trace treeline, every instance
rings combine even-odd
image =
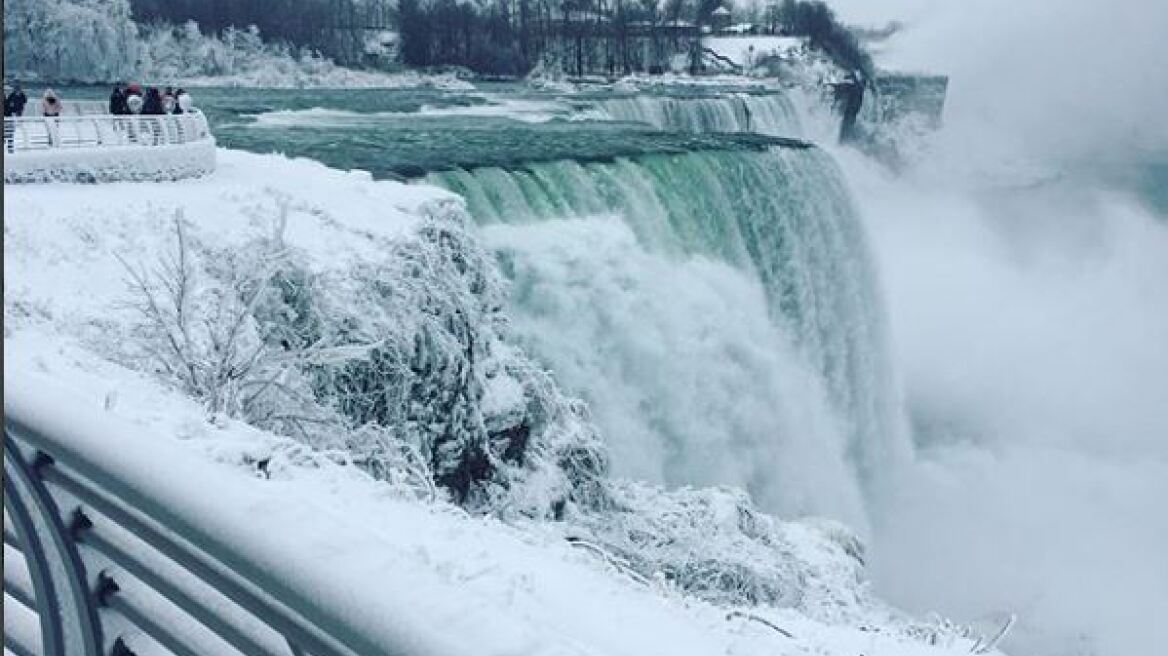
[[[700,5],[692,0],[670,0],[663,5],[656,0],[494,0],[479,5],[455,0],[398,0],[398,17],[401,61],[413,67],[462,66],[482,74],[523,75],[549,55],[564,60],[558,63],[567,71],[579,74],[587,72],[629,73],[641,63],[631,44],[632,40],[645,33],[645,26],[660,25],[669,20],[691,20]],[[584,58],[593,59],[593,66],[585,65]]]
[[[314,50],[343,64],[351,65],[364,63],[365,40],[371,31],[393,29],[395,21],[393,0],[130,0],[134,19],[140,23],[164,22],[179,25],[193,20],[207,34],[217,34],[230,26],[241,30],[255,25],[266,39],[281,41],[297,46]]]
[[[481,74],[524,75],[542,60],[571,73],[601,72],[615,75],[660,67],[676,54],[690,52],[722,0],[397,0],[261,0],[130,0],[134,19],[140,23],[162,22],[180,24],[194,20],[206,34],[216,34],[230,27],[243,30],[254,24],[266,38],[316,51],[345,65],[365,64],[366,39],[371,32],[396,28],[400,35],[398,56],[404,65],[422,68],[460,65]],[[764,4],[754,2],[744,9],[734,9],[737,19],[763,26],[764,32],[806,37],[841,66],[871,79],[872,62],[854,33],[839,22],[830,8],[820,0],[773,0]],[[692,68],[701,68],[696,52]]]
[[[832,57],[836,64],[847,70],[860,73],[866,81],[871,81],[874,75],[874,66],[870,56],[861,45],[857,36],[851,29],[840,23],[832,10],[821,0],[804,1],[800,0],[783,0],[778,9],[778,21],[784,34],[807,37],[813,46],[822,50]]]
[[[398,0],[398,25],[400,37],[400,56],[403,64],[414,67],[463,66],[482,74],[521,75],[530,70],[549,33],[551,3],[541,0],[502,0],[481,6],[454,0]]]
[[[585,54],[602,63],[590,72],[626,73],[650,68],[640,51],[649,50],[667,55],[682,52],[686,46],[678,41],[691,38],[696,41],[722,1],[718,0],[496,0],[477,4],[455,0],[398,0],[398,21],[401,62],[413,67],[462,66],[484,74],[522,75],[551,53],[553,60],[567,72],[582,73],[588,68],[581,61]],[[873,64],[853,32],[840,23],[830,8],[820,0],[777,0],[764,6],[754,6],[738,15],[770,33],[807,37],[813,45],[830,55],[841,66],[870,78]],[[673,40],[672,47],[660,43]]]

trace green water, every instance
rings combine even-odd
[[[578,162],[613,161],[618,158],[655,153],[681,154],[701,149],[762,150],[772,146],[805,147],[799,142],[753,134],[709,135],[658,132],[639,125],[604,122],[556,122],[532,124],[501,118],[466,118],[394,117],[352,122],[343,126],[290,126],[274,127],[226,126],[216,131],[217,138],[225,146],[260,152],[281,152],[288,155],[312,157],[337,168],[368,170],[377,178],[420,177],[427,172],[461,168],[490,167],[512,168],[539,161],[573,160]]]
[[[656,89],[647,94],[634,94],[626,90],[596,89],[568,94],[513,84],[484,84],[473,90],[413,89],[279,89],[191,88],[196,105],[206,114],[219,144],[229,148],[313,158],[335,168],[367,170],[377,178],[418,178],[431,171],[488,166],[514,168],[534,161],[607,161],[655,153],[679,154],[701,150],[761,150],[775,146],[804,147],[803,143],[780,136],[774,116],[789,114],[786,101],[770,90],[684,86]],[[109,91],[103,87],[74,87],[60,90],[65,99],[104,99]],[[743,106],[756,106],[757,123],[769,127],[764,135],[744,131]]]

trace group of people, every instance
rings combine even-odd
[[[185,114],[195,112],[191,97],[184,89],[148,87],[144,91],[141,85],[117,83],[109,96],[108,113],[116,116]],[[16,118],[24,116],[29,99],[18,81],[4,84],[4,150],[11,153],[15,149]],[[131,135],[133,140],[160,143],[163,134],[159,125],[151,124],[143,128],[121,118],[113,122],[114,129]],[[43,93],[39,108],[39,116],[50,118],[60,117],[64,113],[63,102],[54,90],[46,89]],[[53,144],[57,139],[55,127],[49,126],[47,136],[49,144]]]
[[[140,85],[119,83],[114,87],[109,99],[109,113],[115,115],[129,115],[133,114],[150,115],[178,114],[189,113],[194,109],[190,95],[183,89],[148,87],[144,92]],[[19,83],[5,84],[4,107],[4,117],[23,117],[29,99]],[[53,89],[46,89],[42,96],[39,115],[45,117],[56,117],[62,115],[62,101]]]
[[[182,88],[175,89],[169,86],[162,90],[156,87],[147,87],[144,92],[140,85],[117,83],[112,91],[109,100],[109,113],[115,115],[124,115],[137,114],[148,115],[181,114],[190,112],[193,108],[190,95]]]

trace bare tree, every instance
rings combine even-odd
[[[181,212],[174,214],[174,250],[160,257],[154,267],[135,266],[120,257],[134,299],[131,305],[143,319],[137,328],[138,341],[157,370],[206,407],[210,414],[223,414],[280,433],[309,438],[323,430],[340,430],[342,421],[317,402],[302,375],[305,368],[340,363],[365,356],[377,344],[334,346],[327,336],[318,336],[311,344],[285,338],[265,339],[256,322],[257,309],[278,293],[283,274],[290,266],[282,235],[287,218],[287,206],[282,204],[272,235],[254,257],[224,257],[220,279],[211,279],[197,263]]]

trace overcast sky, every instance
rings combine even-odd
[[[945,3],[939,0],[832,0],[827,3],[833,7],[838,14],[850,22],[861,24],[877,24],[884,23],[890,20],[910,20]]]

